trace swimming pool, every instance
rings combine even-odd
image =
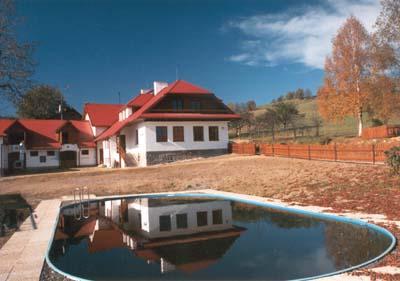
[[[136,196],[92,201],[82,214],[76,211],[82,210],[73,204],[61,209],[51,246],[46,259],[53,269],[72,279],[81,280],[305,280],[346,271],[371,263],[390,251],[394,247],[395,239],[391,233],[382,228],[359,221],[329,215],[313,213],[268,205],[264,203],[232,197],[193,193],[189,194]]]

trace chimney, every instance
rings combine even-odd
[[[154,95],[157,95],[160,91],[168,86],[168,83],[164,82],[156,81],[155,80],[153,84],[154,86]]]
[[[141,89],[140,92],[140,94],[144,94],[149,92],[150,91],[152,90],[150,89]]]

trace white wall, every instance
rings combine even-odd
[[[78,153],[79,153],[79,166],[92,166],[96,165],[96,149],[94,148],[81,148]],[[82,154],[83,149],[84,150],[88,150],[89,154],[87,155]]]
[[[127,207],[141,211],[142,225],[141,233],[149,238],[169,237],[179,235],[187,235],[202,232],[223,230],[232,228],[232,213],[231,206],[229,201],[211,201],[198,203],[178,204],[159,206],[149,207],[146,203],[146,199],[142,199],[140,204],[136,203],[130,204]],[[171,217],[171,231],[160,231],[159,217],[163,215],[167,215]],[[182,229],[178,229],[176,223],[176,214],[187,214],[187,220],[188,224],[187,228]],[[214,225],[212,218],[212,211],[222,209],[223,223]],[[197,212],[202,212],[207,211],[207,225],[203,226],[197,226]],[[128,216],[132,213],[130,212]]]
[[[221,149],[227,149],[229,140],[228,133],[228,122],[224,121],[176,121],[172,122],[144,122],[146,129],[146,151],[166,151],[189,150]],[[156,142],[156,126],[168,126],[168,142]],[[173,126],[184,126],[184,142],[173,142]],[[203,126],[204,131],[204,141],[193,141],[193,126]],[[217,141],[209,141],[209,134],[208,127],[211,126],[218,126],[219,140]]]
[[[143,121],[124,128],[121,132],[121,134],[126,136],[126,153],[131,154],[134,158],[138,166],[146,166],[146,128]],[[137,144],[136,140],[136,130],[138,130],[138,137],[139,139]]]
[[[50,149],[46,150],[37,150],[31,149],[33,150],[26,150],[26,167],[29,168],[44,168],[55,167],[59,167],[59,151]],[[55,152],[54,156],[47,156],[47,151],[51,151],[49,150],[55,151]],[[38,151],[38,156],[31,156],[30,153],[32,151]],[[45,156],[46,158],[46,162],[40,162],[40,156]]]

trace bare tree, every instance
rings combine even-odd
[[[15,7],[12,0],[0,0],[0,96],[6,97],[7,99],[15,104],[21,97],[26,90],[30,88],[31,82],[30,78],[33,73],[34,64],[32,58],[33,46],[28,43],[19,43],[14,32],[16,24],[15,13]]]

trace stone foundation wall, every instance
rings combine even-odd
[[[194,158],[203,157],[209,157],[221,155],[228,153],[228,149],[210,149],[208,150],[195,150],[173,151],[166,151],[148,152],[146,153],[147,165],[152,165],[166,163]]]

